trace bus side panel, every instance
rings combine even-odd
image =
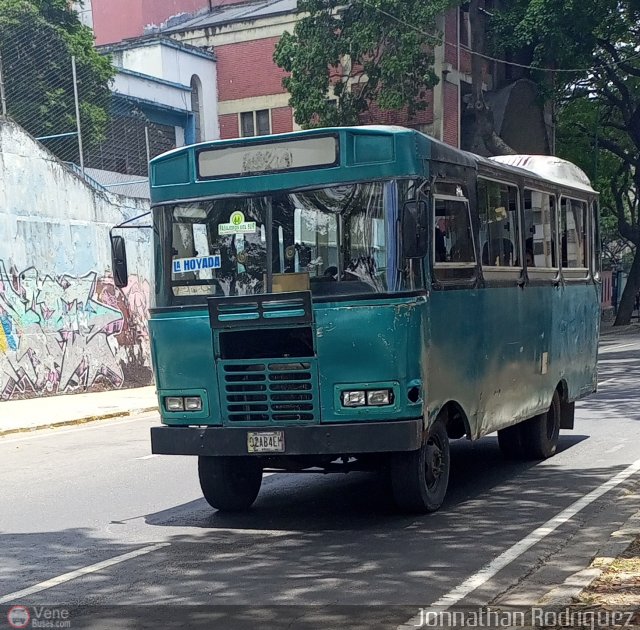
[[[555,292],[553,309],[554,317],[553,336],[549,361],[549,371],[554,377],[557,383],[564,379],[568,388],[568,401],[574,401],[595,391],[597,384],[597,354],[599,334],[600,312],[597,284],[580,282],[577,283],[567,283]]]
[[[599,314],[597,292],[593,285],[583,283],[556,287],[550,284],[541,286],[490,288],[476,290],[434,291],[431,298],[427,395],[430,415],[435,415],[446,402],[454,401],[461,406],[469,421],[472,437],[477,438],[531,417],[546,410],[556,387],[562,382],[566,383],[569,402],[595,391]]]
[[[481,292],[476,289],[456,289],[454,290],[434,290],[429,299],[429,315],[427,327],[427,381],[426,392],[429,420],[433,422],[438,413],[447,402],[454,401],[459,404],[466,415],[470,425],[472,435],[475,433],[479,394],[479,378],[481,370],[481,337],[479,333],[484,325],[477,310]]]
[[[422,387],[421,356],[424,346],[421,323],[427,313],[425,300],[406,299],[393,303],[376,301],[367,303],[359,302],[315,306],[316,340],[320,378],[322,422],[378,421],[415,418],[423,415],[422,400],[411,402],[407,393],[413,387]],[[393,387],[396,392],[394,404],[387,407],[343,408],[340,401],[340,392],[346,390],[388,388]]]
[[[149,322],[152,354],[161,413],[163,423],[172,425],[199,424],[221,425],[220,407],[212,333],[207,311],[194,310],[185,312],[172,312],[153,314]],[[164,396],[178,396],[198,395],[204,398],[203,412],[179,413],[171,413],[164,410],[163,400]]]
[[[537,293],[532,287],[505,286],[482,289],[476,311],[478,318],[477,334],[481,339],[482,350],[479,371],[479,384],[478,437],[530,417],[549,404],[552,389],[548,376],[541,373],[542,357],[544,352],[548,352],[552,322],[552,303],[551,286],[544,292]]]

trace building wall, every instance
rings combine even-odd
[[[269,109],[271,114],[271,133],[282,133],[294,129],[293,113],[289,105],[289,96],[282,86],[282,80],[287,74],[274,63],[273,54],[276,43],[285,30],[293,30],[296,19],[295,14],[273,16],[247,22],[237,22],[212,29],[203,29],[173,34],[174,39],[191,45],[212,48],[216,54],[218,78],[218,106],[221,138],[232,138],[240,136],[239,113]]]
[[[211,6],[215,7],[241,3],[247,0],[84,0],[83,11],[83,22],[93,26],[98,45],[116,43],[126,39],[143,35],[146,27],[154,25],[159,26],[172,17],[207,9]]]
[[[150,297],[151,250],[149,230],[129,231],[127,237],[130,278],[129,286],[123,290],[115,288],[110,268],[109,229],[114,225],[148,210],[148,202],[98,192],[64,167],[20,128],[9,122],[0,122],[0,241],[0,400],[64,393],[148,385],[152,382],[146,321]]]
[[[116,49],[111,53],[115,63],[118,67],[175,84],[175,85],[153,81],[141,76],[132,76],[125,73],[119,73],[114,80],[113,90],[118,93],[151,101],[160,105],[168,106],[177,111],[191,112],[191,80],[195,76],[199,79],[202,140],[214,140],[219,138],[217,87],[217,71],[215,58],[204,56],[198,51],[192,51],[169,40],[169,44],[161,42],[143,42],[139,46]]]
[[[130,38],[143,35],[145,27],[152,24],[159,25],[169,18],[180,14],[193,12],[209,7],[209,0],[91,0],[93,24],[96,37],[96,43],[100,45],[114,43]],[[215,4],[221,4],[220,0],[215,0]]]
[[[460,104],[459,89],[458,85],[453,84],[445,80],[443,81],[444,103],[444,116],[443,135],[442,140],[446,143],[455,147],[459,147],[459,113]]]
[[[219,101],[223,102],[262,96],[287,93],[282,85],[282,80],[287,74],[274,63],[273,59],[274,49],[279,38],[274,37],[218,46],[214,48],[219,65],[218,86]]]

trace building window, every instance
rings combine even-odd
[[[241,137],[249,137],[254,136],[267,135],[271,133],[271,129],[270,110],[265,109],[249,112],[242,112],[240,115],[240,133]]]
[[[195,75],[191,78],[191,108],[194,118],[194,142],[200,142],[204,139],[202,137],[201,106],[201,83],[199,78]]]

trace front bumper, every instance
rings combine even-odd
[[[224,427],[177,427],[161,426],[151,428],[152,453],[157,454],[218,456],[248,456],[247,441],[247,432],[274,431],[284,431],[285,451],[280,453],[256,453],[255,456],[322,455],[344,455],[406,451],[417,450],[422,445],[423,421],[419,418],[410,420],[364,423],[248,428]]]

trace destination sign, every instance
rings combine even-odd
[[[302,139],[245,146],[234,146],[203,150],[198,153],[198,167],[199,177],[204,179],[237,176],[244,176],[261,173],[295,170],[317,167],[328,167],[336,164],[338,157],[337,137],[329,136]]]
[[[220,255],[211,255],[213,256],[194,257],[188,258],[174,259],[172,262],[172,269],[174,274],[178,274],[183,273],[199,271],[207,269],[217,269],[221,267],[221,259]]]

